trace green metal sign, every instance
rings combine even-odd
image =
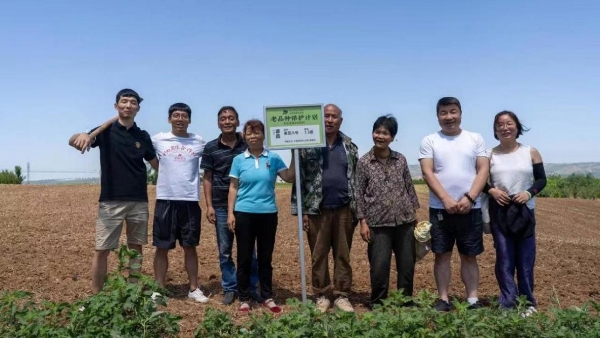
[[[275,106],[268,106],[264,107],[264,118],[266,129],[266,141],[268,149],[287,149],[302,148],[325,147],[325,137],[323,111],[323,104],[311,104],[309,105]]]

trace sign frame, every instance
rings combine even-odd
[[[304,148],[312,148],[325,147],[326,145],[324,119],[324,103],[316,103],[314,104],[277,105],[269,106],[263,106],[263,115],[265,123],[265,144],[267,149],[272,150],[299,149]],[[269,110],[282,110],[281,114],[276,114],[280,116],[287,113],[288,110],[293,112],[289,116],[300,115],[298,114],[293,114],[294,110],[298,110],[304,108],[316,108],[317,106],[320,110],[319,115],[320,121],[316,123],[303,124],[299,123],[290,124],[289,127],[295,129],[305,127],[312,127],[312,131],[316,125],[319,129],[316,142],[309,143],[303,142],[298,142],[298,144],[292,144],[274,145],[272,141],[273,139],[272,128],[286,128],[283,126],[272,124],[278,124],[281,122],[274,122],[269,117]],[[311,117],[315,116],[313,111]]]

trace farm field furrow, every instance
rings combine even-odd
[[[30,186],[2,185],[0,189],[0,290],[23,290],[33,292],[37,298],[55,301],[70,301],[90,295],[91,278],[90,273],[99,187],[87,185],[71,186]],[[589,299],[600,301],[600,269],[596,260],[600,255],[600,201],[568,199],[538,199],[536,207],[538,247],[536,265],[536,294],[542,311],[557,300],[562,307],[578,305]],[[187,299],[187,278],[183,265],[183,252],[178,248],[170,253],[170,269],[167,275],[170,298],[167,310],[182,316],[182,336],[191,337],[206,309],[211,306],[226,311],[237,318],[236,303],[230,307],[221,305],[220,273],[214,226],[203,218],[201,240],[198,250],[200,283],[211,299],[208,304],[199,304]],[[290,188],[278,188],[279,222],[273,265],[275,295],[278,302],[284,305],[287,298],[301,298],[298,246],[297,219],[290,214]],[[366,245],[356,230],[351,254],[354,271],[354,293],[351,298],[359,313],[366,311],[364,304],[368,299],[370,290]],[[485,301],[498,293],[494,272],[495,253],[491,236],[485,235],[485,251],[480,257],[480,295]],[[415,292],[424,289],[435,292],[433,273],[433,257],[430,253],[417,266],[415,274]],[[142,266],[144,274],[152,274],[152,257],[155,249],[151,246],[152,224],[150,220],[149,229],[149,244],[144,247],[145,258]],[[452,295],[463,299],[458,266],[458,255],[454,253]],[[427,220],[427,190],[418,186],[421,208],[418,212],[419,220]],[[154,207],[155,187],[149,186],[151,221]],[[310,250],[305,242],[305,266],[310,268]],[[109,259],[109,270],[115,270],[116,258],[112,255]],[[307,274],[309,298],[311,293],[309,268]],[[390,285],[395,285],[394,268]]]

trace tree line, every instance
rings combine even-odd
[[[12,171],[8,170],[4,170],[0,171],[0,184],[21,184],[25,180],[25,176],[22,175],[22,170],[20,166],[15,166],[14,170]]]

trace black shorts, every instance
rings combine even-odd
[[[201,226],[201,211],[198,201],[156,200],[154,213],[153,232],[153,245],[161,249],[173,249],[176,245],[176,240],[179,240],[180,246],[194,247],[199,245]]]
[[[432,252],[437,253],[443,253],[452,252],[455,243],[460,254],[471,256],[476,256],[480,254],[484,251],[483,240],[483,223],[481,209],[473,209],[467,214],[449,214],[443,209],[438,209],[430,208],[430,222],[433,224],[430,230],[431,236]]]

